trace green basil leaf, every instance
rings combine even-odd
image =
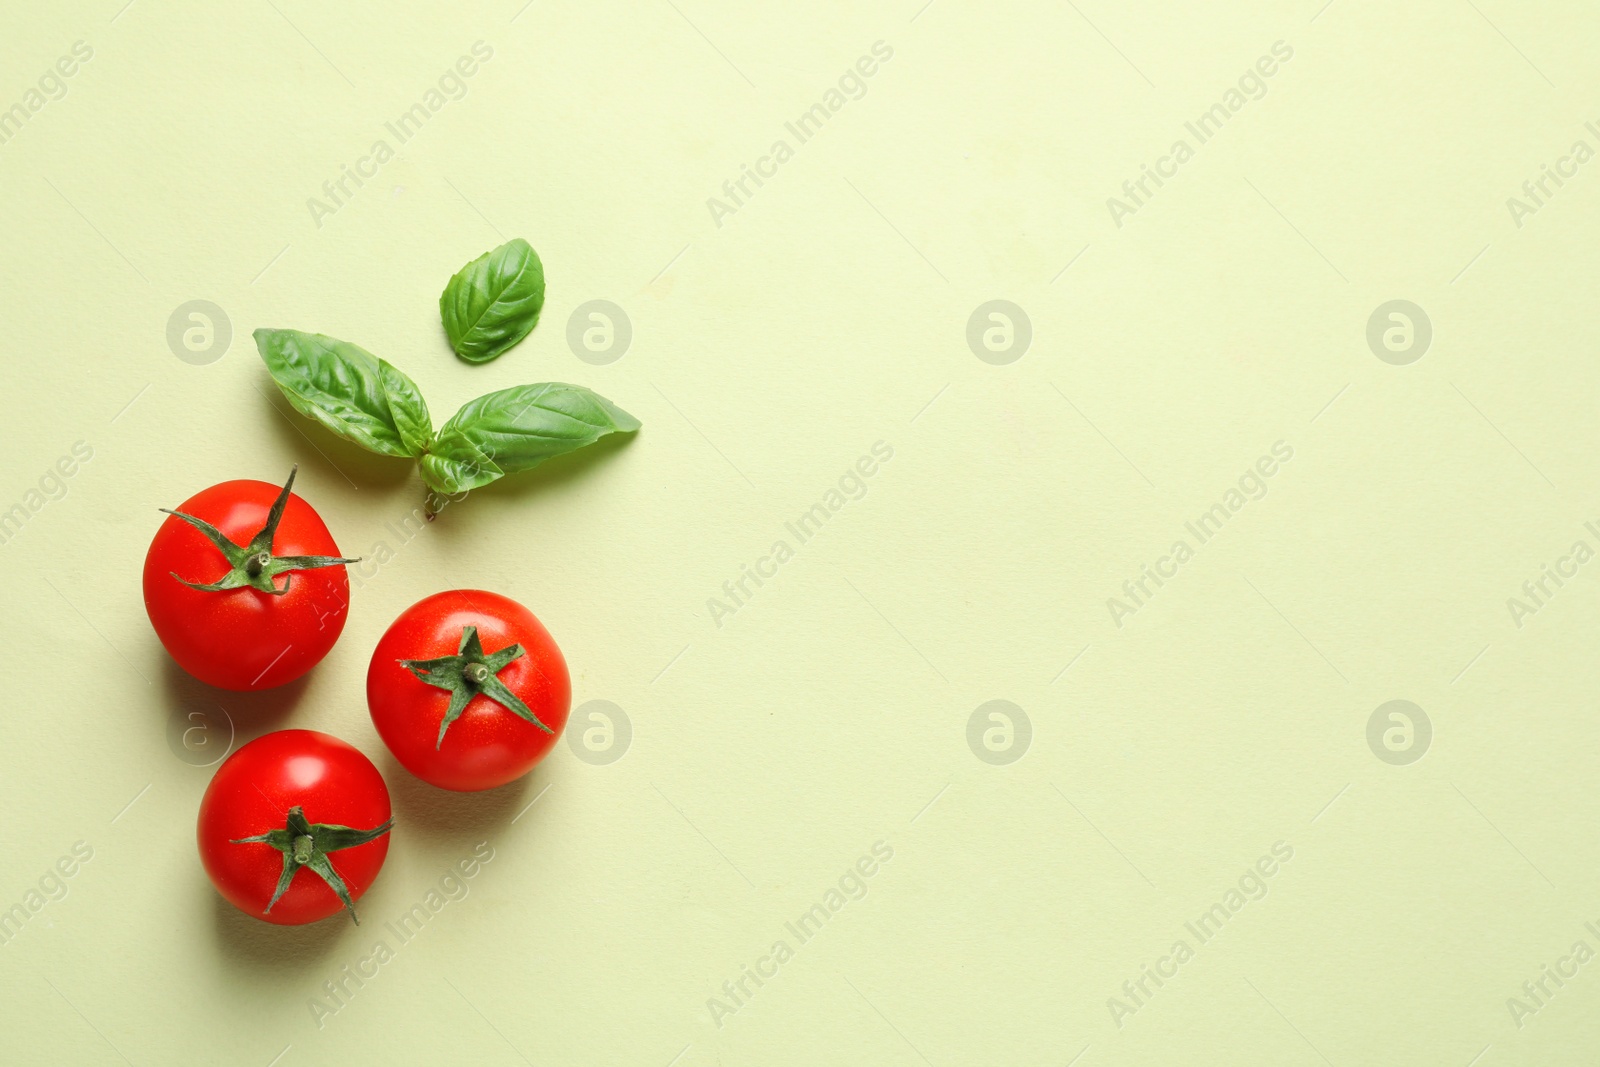
[[[543,267],[538,255],[524,239],[516,238],[471,262],[450,279],[439,300],[442,321],[451,345],[458,356],[470,362],[488,362],[519,342],[534,328],[544,301],[545,287]]]
[[[484,485],[506,474],[528,470],[550,458],[580,449],[612,433],[632,433],[641,427],[637,419],[586,387],[562,383],[542,383],[505,389],[468,402],[441,428],[429,453],[422,461],[424,477],[437,491],[454,493]]]
[[[415,456],[424,453],[433,441],[433,431],[431,417],[427,405],[418,388],[410,378],[386,361],[378,359],[381,380],[388,398],[391,416],[409,456]]]
[[[488,484],[502,477],[505,472],[463,435],[452,433],[440,433],[429,452],[420,457],[420,471],[425,482],[433,489],[443,494],[454,495]]]
[[[427,446],[432,421],[417,386],[403,373],[358,346],[323,335],[294,330],[260,328],[253,335],[262,358],[276,384],[295,409],[343,438],[380,454],[407,457],[416,455]]]

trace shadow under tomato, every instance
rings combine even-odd
[[[309,683],[310,672],[282,686],[251,692],[237,692],[209,686],[185,672],[164,650],[160,650],[169,746],[182,761],[201,766],[215,766],[223,756],[258,736],[280,728],[302,698]],[[225,750],[213,758],[211,752],[219,746]]]
[[[498,834],[545,785],[542,765],[515,781],[493,789],[476,792],[458,792],[435,787],[416,778],[385,750],[381,770],[391,793],[396,822],[396,831],[428,843],[449,842],[453,850],[468,849],[482,835]]]
[[[211,898],[216,939],[221,954],[228,963],[239,965],[247,978],[254,983],[264,978],[303,979],[308,971],[315,973],[325,968],[326,958],[355,925],[344,911],[319,921],[301,926],[284,926],[257,919],[242,912],[227,901],[206,882],[205,889]]]

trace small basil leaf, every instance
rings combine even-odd
[[[505,472],[463,435],[451,429],[446,425],[431,446],[429,452],[420,457],[420,470],[425,482],[437,492],[448,495],[455,495],[490,483],[502,477]]]
[[[543,267],[538,255],[524,239],[516,238],[471,262],[450,279],[439,300],[441,318],[450,343],[457,355],[470,362],[488,362],[521,341],[535,326],[544,301],[545,287]]]
[[[454,472],[460,488],[470,488],[493,481],[502,474],[529,470],[547,459],[583,448],[612,433],[628,433],[640,429],[640,421],[586,387],[562,383],[540,383],[506,389],[480,397],[463,406],[440,430],[430,454],[445,457],[459,469]]]
[[[381,454],[405,457],[416,455],[431,418],[415,384],[401,372],[357,346],[328,336],[287,329],[261,328],[253,335],[264,363],[284,396],[297,411],[351,442]]]
[[[389,400],[390,411],[397,430],[410,455],[420,455],[430,446],[433,436],[432,420],[427,405],[418,388],[411,379],[385,360],[379,359],[378,364],[382,383]]]

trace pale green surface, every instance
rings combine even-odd
[[[80,439],[95,456],[0,552],[11,681],[0,760],[0,907],[9,905],[79,839],[95,856],[0,954],[0,1036],[5,1063],[424,1064],[1065,1064],[1267,1064],[1569,1064],[1594,1062],[1600,964],[1590,964],[1519,1030],[1505,1001],[1600,922],[1593,567],[1517,629],[1505,601],[1599,519],[1594,290],[1600,163],[1590,164],[1519,230],[1504,201],[1598,119],[1600,12],[1577,2],[1170,4],[745,5],[707,0],[605,4],[477,3],[402,15],[300,0],[240,5],[111,0],[10,10],[0,25],[0,105],[10,104],[80,38],[95,55],[0,153],[4,509]],[[167,717],[211,697],[168,663],[143,615],[137,575],[161,507],[231,476],[280,480],[291,464],[346,551],[369,556],[421,494],[407,463],[354,453],[272,400],[248,333],[262,324],[316,330],[357,342],[412,374],[442,422],[460,401],[513,383],[562,378],[594,387],[645,421],[636,441],[474,493],[357,589],[345,637],[303,687],[222,701],[245,737],[286,725],[334,731],[378,758],[400,820],[363,927],[268,928],[222,905],[198,868],[191,827],[207,775],[168,750]],[[611,699],[633,718],[633,749],[612,766],[585,765],[564,745],[525,783],[491,796],[446,797],[407,778],[383,752],[364,709],[365,660],[386,623],[420,596],[455,584],[501,589],[537,611],[570,658],[576,700]],[[517,234],[544,258],[550,299],[531,338],[487,367],[454,358],[436,321],[439,288],[462,263]],[[1295,458],[1121,630],[1105,603],[1279,439]],[[1122,229],[1104,204],[1279,39],[1295,58]],[[880,439],[895,458],[735,616],[714,626],[705,602]],[[479,39],[494,57],[345,207],[316,227],[304,203]],[[1121,1030],[1106,1004],[1278,840],[1295,858]],[[880,39],[894,58],[737,213],[715,226],[705,202]],[[307,1002],[481,840],[496,858],[320,1030]],[[1374,307],[1403,297],[1432,316],[1434,347],[1411,367],[1380,363],[1363,338]],[[964,341],[971,309],[999,297],[1028,309],[1034,346],[1009,367],[980,363]],[[1002,697],[1032,717],[1032,750],[1009,767],[980,763],[964,740],[972,709]],[[1436,733],[1421,762],[1390,767],[1367,749],[1367,717],[1395,697],[1422,705]],[[196,297],[227,309],[234,342],[220,363],[192,367],[167,348],[167,316]],[[575,359],[564,331],[575,307],[615,300],[633,320],[632,350],[608,367]],[[895,858],[806,946],[783,929],[880,839]],[[706,1002],[781,937],[798,948],[776,978],[718,1028]]]

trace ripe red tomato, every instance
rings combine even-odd
[[[387,853],[392,822],[389,793],[377,768],[358,750],[338,738],[315,731],[294,729],[269,733],[241,747],[220,766],[201,800],[197,832],[200,856],[210,880],[228,901],[252,916],[280,925],[297,925],[318,921],[345,908],[355,918],[355,904],[379,874]]]
[[[348,578],[341,564],[357,561],[343,558],[326,526],[308,503],[289,492],[295,478],[293,470],[282,489],[260,481],[238,480],[218,484],[191,497],[160,526],[148,551],[142,575],[146,610],[162,644],[183,669],[206,683],[230,690],[258,690],[280,685],[301,676],[324,657],[343,630],[349,597]]]
[[[380,640],[371,660],[367,682],[368,707],[378,732],[398,761],[416,776],[436,786],[459,791],[489,790],[523,776],[552,749],[566,723],[572,698],[566,662],[547,630],[527,608],[504,596],[480,590],[454,590],[431,595],[404,611]]]

